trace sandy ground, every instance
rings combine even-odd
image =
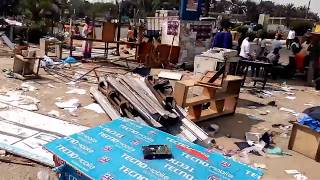
[[[218,144],[225,149],[236,150],[237,148],[233,142],[240,142],[244,141],[245,132],[259,132],[263,133],[267,130],[283,132],[276,128],[272,128],[272,124],[279,123],[289,125],[288,121],[296,119],[293,115],[285,112],[279,111],[280,106],[293,109],[298,112],[301,112],[308,107],[303,104],[308,103],[316,105],[320,105],[320,92],[313,91],[313,88],[305,87],[302,81],[297,80],[293,81],[287,81],[288,85],[295,88],[294,92],[297,100],[288,100],[282,92],[275,94],[271,97],[265,98],[259,98],[246,92],[252,85],[247,83],[247,88],[243,88],[240,97],[240,101],[235,115],[215,119],[199,123],[200,127],[206,127],[211,124],[216,124],[220,126],[219,132],[214,136]],[[94,102],[89,93],[88,90],[94,84],[84,83],[80,83],[79,88],[87,89],[86,95],[65,94],[70,86],[64,82],[50,75],[43,71],[39,72],[43,78],[39,80],[34,80],[36,86],[39,90],[32,92],[28,92],[27,94],[40,100],[39,108],[39,112],[45,114],[52,110],[56,110],[60,112],[60,118],[69,121],[92,127],[108,121],[108,116],[81,108],[76,113],[76,117],[66,111],[59,109],[54,105],[56,98],[60,97],[64,100],[75,98],[79,99],[82,105],[85,106]],[[250,159],[251,163],[264,163],[267,167],[263,179],[293,179],[292,176],[286,174],[283,170],[290,169],[295,169],[305,174],[310,179],[320,179],[320,164],[311,159],[287,149],[289,137],[284,138],[277,135],[274,139],[276,145],[291,153],[292,156],[273,158],[259,157],[254,155],[250,155]],[[37,179],[37,175],[39,171],[48,172],[53,179],[53,174],[49,168],[38,165],[34,167],[4,163],[0,163],[0,180],[17,180],[28,179],[32,180]],[[15,90],[23,83],[19,80],[7,78],[1,72],[0,77],[1,82],[0,87],[1,91]],[[269,115],[259,115],[257,109],[247,109],[248,105],[254,105],[258,103],[266,104],[271,101],[276,101],[277,107],[268,106],[258,107],[259,111],[270,111]],[[1,57],[0,64],[1,69],[12,69],[13,60],[8,57]],[[281,85],[285,80],[280,80],[276,82],[270,82],[268,87],[275,87]],[[256,116],[263,120],[256,120],[248,118],[248,114]],[[49,88],[48,84],[51,84],[57,88]]]

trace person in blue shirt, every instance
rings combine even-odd
[[[232,35],[230,31],[229,30],[228,26],[224,26],[221,31],[216,34],[213,40],[211,48],[216,47],[221,48],[232,49]]]

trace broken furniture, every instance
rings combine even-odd
[[[174,97],[178,105],[184,108],[189,107],[189,118],[195,122],[201,121],[226,115],[234,114],[235,112],[239,96],[241,84],[243,79],[239,76],[227,75],[223,81],[222,87],[214,84],[199,83],[198,80],[193,80],[195,79],[180,81],[176,82],[174,90]],[[191,92],[193,87],[202,87],[203,89],[202,93],[198,96]],[[206,108],[204,107],[209,106]]]
[[[183,125],[179,128],[183,128],[187,130],[191,133],[197,138],[195,143],[196,143],[202,146],[207,147],[211,144],[213,139],[207,136],[209,135],[205,132],[198,126],[190,120],[186,118],[187,114],[184,109],[177,105],[172,95],[173,93],[173,89],[168,79],[157,79],[152,76],[148,76],[145,80],[146,85],[150,89],[152,93],[165,110],[167,110],[171,112],[175,112],[179,117],[182,124]]]
[[[99,90],[105,97],[108,102],[102,102],[102,106],[110,117],[115,117],[119,114],[123,117],[129,117],[142,124],[145,124],[183,138],[191,142],[194,142],[205,147],[211,147],[212,143],[212,139],[198,126],[185,117],[185,113],[183,109],[177,106],[173,102],[171,107],[166,107],[163,103],[162,97],[158,97],[155,92],[151,88],[150,91],[144,81],[127,76],[122,76],[117,77],[111,76],[106,77],[106,81],[99,84]],[[101,98],[96,92],[92,91],[95,98]],[[173,100],[172,95],[169,99]],[[99,103],[105,100],[101,99]],[[156,96],[155,98],[153,94],[154,92]],[[113,108],[108,109],[110,106]]]
[[[106,42],[103,40],[93,39],[85,38],[77,36],[71,36],[70,41],[70,47],[73,47],[73,41],[76,40],[88,41],[95,42]],[[136,51],[135,60],[137,59],[138,51],[140,44],[135,42],[118,41],[114,41],[111,43],[114,43],[122,45],[122,44],[127,45],[131,45],[135,47]],[[108,57],[108,49],[111,49],[108,46],[108,42],[107,44],[104,49],[105,49],[105,53],[104,54],[107,59]],[[70,48],[70,51],[69,56],[73,57],[73,48]]]
[[[18,54],[14,55],[13,74],[14,72],[15,76],[22,80],[30,78],[38,78],[40,65],[40,58],[36,57],[34,51],[29,51],[27,56],[20,55]],[[36,61],[38,61],[36,69],[34,72]]]
[[[261,61],[240,60],[237,69],[237,75],[242,75],[244,78],[242,83],[242,87],[243,86],[245,82],[249,72],[249,68],[250,68],[253,82],[254,82],[254,87],[258,82],[261,83],[262,83],[262,88],[264,89],[268,79],[269,73],[271,73],[271,72],[273,65],[270,63],[269,63]]]
[[[206,72],[211,71],[217,71],[222,68],[220,67],[225,65],[225,70],[227,74],[234,74],[235,71],[238,63],[239,62],[239,58],[237,54],[237,51],[228,49],[218,48],[214,48],[205,52],[200,55],[195,56],[194,61],[194,74],[198,77],[199,77],[205,74]]]
[[[177,64],[180,54],[180,47],[178,46],[170,46],[165,44],[161,44],[156,46],[153,42],[142,42],[138,52],[138,59],[139,63],[142,63],[149,67],[157,68],[162,67],[166,67],[171,64]]]
[[[50,49],[54,49],[54,57],[57,57],[58,59],[62,59],[62,42],[61,42],[54,38],[41,38],[40,41],[40,55],[41,57],[46,56],[53,56],[48,54],[50,51]]]
[[[307,126],[296,123],[293,123],[293,127],[289,142],[288,149],[295,151],[315,160],[320,163],[320,132],[317,132],[311,129]]]

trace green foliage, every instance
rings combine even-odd
[[[20,5],[21,11],[24,15],[32,21],[40,21],[43,17],[43,12],[48,10],[50,9],[53,2],[53,0],[22,0],[24,1],[20,1]]]

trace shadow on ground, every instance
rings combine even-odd
[[[230,116],[228,116],[222,117],[210,120],[204,121],[197,124],[201,127],[207,132],[208,132],[208,128],[211,124],[215,124],[219,126],[221,128],[220,129],[216,135],[215,133],[215,138],[230,136],[232,138],[240,139],[244,139],[245,133],[250,131],[254,125],[261,123],[264,120],[258,121],[260,120],[255,120],[250,118],[246,115],[238,113],[235,114]]]

